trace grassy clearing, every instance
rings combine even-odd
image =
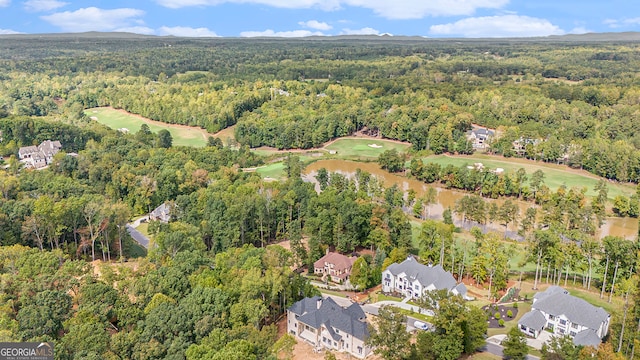
[[[222,140],[223,143],[226,147],[230,143],[234,141],[235,141],[235,125],[230,127],[229,127],[220,131],[213,135],[216,137]]]
[[[404,143],[400,143],[393,141],[373,139],[366,139],[345,138],[339,139],[324,147],[329,151],[335,151],[337,156],[341,158],[376,158],[385,151],[388,150],[394,149],[400,152],[406,151],[410,146],[410,144]]]
[[[597,176],[590,174],[585,171],[581,171],[569,168],[563,165],[551,164],[523,159],[513,158],[504,158],[495,156],[478,154],[470,156],[456,156],[436,155],[423,158],[423,161],[437,163],[441,165],[451,164],[457,167],[465,165],[472,165],[480,161],[488,169],[502,168],[507,172],[516,171],[520,168],[524,168],[529,176],[538,169],[543,171],[545,175],[544,182],[550,189],[554,191],[562,185],[569,187],[587,188],[586,196],[595,196],[596,194],[593,189],[599,180]],[[618,195],[629,196],[635,192],[635,188],[629,185],[622,184],[608,183],[609,192],[608,195],[611,200]]]
[[[285,167],[283,162],[279,162],[277,163],[273,163],[266,166],[257,168],[256,171],[263,178],[283,179],[286,178],[285,171]]]
[[[204,147],[207,143],[207,139],[210,135],[203,129],[193,127],[163,123],[146,119],[140,116],[116,109],[105,107],[88,109],[85,112],[88,116],[94,118],[99,122],[113,129],[127,128],[131,134],[139,131],[142,124],[147,124],[152,132],[156,133],[164,128],[169,131],[173,138],[173,145],[178,146]]]

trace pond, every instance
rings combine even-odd
[[[340,173],[350,178],[354,178],[356,169],[368,172],[377,178],[386,188],[396,184],[405,192],[412,188],[415,192],[417,197],[421,196],[429,186],[434,186],[438,192],[436,203],[429,206],[428,213],[430,218],[442,219],[443,211],[447,208],[454,208],[456,201],[468,194],[462,191],[446,189],[433,184],[427,184],[417,180],[407,178],[403,176],[389,173],[381,169],[377,163],[373,162],[366,163],[335,159],[317,161],[307,166],[303,173],[305,180],[316,183],[315,176],[320,168],[324,168],[328,171]],[[619,236],[629,239],[635,239],[638,232],[638,220],[633,218],[621,218],[611,217],[606,219],[605,223],[597,232],[596,237],[601,238],[608,235]],[[529,202],[517,201],[520,210],[521,218],[528,207],[536,206]],[[504,232],[504,226],[488,224],[486,228],[500,232]],[[490,202],[496,202],[501,205],[504,200],[486,199]],[[457,226],[463,225],[459,219],[453,219]],[[515,233],[516,229],[509,226],[509,231]]]

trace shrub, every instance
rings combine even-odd
[[[511,318],[513,317],[513,313],[512,310],[508,310],[507,313],[507,317]]]
[[[497,312],[494,314],[494,318],[498,320],[502,319],[501,318],[501,316],[499,312]]]
[[[498,323],[500,327],[504,327],[505,323],[503,319],[499,319]]]
[[[516,302],[514,302],[512,306],[515,310],[516,309],[518,308],[518,303]]]

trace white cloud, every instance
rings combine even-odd
[[[123,32],[139,34],[148,35],[153,35],[155,32],[155,30],[148,27],[142,26],[132,26],[130,27],[124,27],[115,29],[112,31],[119,32]]]
[[[582,26],[578,26],[569,31],[568,33],[573,34],[584,34],[592,32],[592,31]]]
[[[179,8],[193,6],[214,6],[226,3],[258,4],[281,8],[300,9],[316,8],[327,11],[337,10],[345,6],[357,7],[369,9],[381,17],[392,19],[419,19],[428,16],[451,16],[472,15],[478,8],[499,9],[508,4],[510,0],[397,0],[393,1],[387,0],[156,0],[160,5],[170,8]]]
[[[297,23],[302,26],[318,30],[329,30],[333,28],[333,27],[325,22],[320,22],[316,20],[308,20],[310,21],[302,22]]]
[[[364,27],[364,28],[352,30],[347,28],[343,29],[342,30],[341,34],[344,35],[378,35],[380,34],[378,30],[368,27]]]
[[[27,11],[40,12],[53,10],[64,6],[70,3],[54,0],[30,0],[25,2],[24,1],[24,6]]]
[[[9,6],[9,5],[11,1],[12,0],[0,0],[0,7],[5,7]]]
[[[313,32],[306,30],[298,30],[288,31],[276,32],[270,29],[263,31],[245,31],[240,33],[240,37],[286,37],[290,38],[297,37],[320,36],[324,36],[323,32]]]
[[[65,31],[73,32],[96,31],[113,31],[117,29],[130,27],[134,24],[140,25],[143,21],[139,18],[144,15],[144,11],[137,9],[129,8],[107,9],[102,9],[93,7],[83,8],[74,11],[68,11],[51,14],[52,15],[41,16],[42,19],[60,28]]]
[[[169,35],[177,36],[182,37],[219,37],[216,33],[204,27],[197,28],[177,26],[173,27],[162,26],[159,30],[159,34],[164,36]]]
[[[21,33],[10,29],[0,29],[0,35],[18,34],[22,34]]]
[[[508,4],[509,0],[398,0],[394,1],[384,0],[344,0],[345,5],[367,8],[370,9],[379,16],[390,19],[420,19],[429,16],[449,16],[472,15],[477,9],[481,8],[498,9]]]
[[[192,6],[214,6],[226,3],[257,4],[270,6],[280,8],[300,9],[313,8],[318,8],[327,11],[335,10],[340,8],[340,0],[156,0],[157,3],[168,8],[180,8]]]
[[[555,35],[563,35],[565,32],[557,26],[544,19],[515,15],[502,15],[498,16],[468,18],[452,23],[430,26],[430,33],[436,35],[450,35],[475,38],[488,37],[529,37]]]
[[[626,26],[633,26],[640,25],[640,17],[635,17],[637,18],[617,19],[607,19],[602,22],[606,25],[607,25],[611,28],[620,28]]]

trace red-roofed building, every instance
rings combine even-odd
[[[325,274],[330,277],[331,280],[336,283],[343,282],[349,277],[352,267],[357,257],[350,257],[334,252],[330,252],[314,263],[314,274]]]

